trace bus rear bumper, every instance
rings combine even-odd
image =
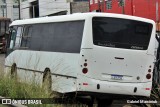
[[[149,97],[151,92],[152,82],[140,83],[126,83],[114,82],[98,80],[90,78],[84,77],[80,77],[82,78],[78,78],[77,83],[77,91],[85,93],[84,92],[104,93],[113,94],[128,95],[145,96]]]

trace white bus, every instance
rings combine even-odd
[[[88,95],[98,99],[102,103],[102,99],[106,99],[108,95],[121,95],[150,96],[152,85],[154,63],[156,60],[157,42],[155,38],[155,34],[156,30],[154,21],[148,19],[126,15],[103,13],[80,13],[78,14],[39,18],[14,21],[10,26],[11,32],[11,37],[8,41],[8,48],[5,63],[5,71],[10,73],[20,80],[24,80],[24,79],[38,82],[42,85],[47,80],[49,84],[48,87],[49,88],[60,93],[78,93],[78,95]]]

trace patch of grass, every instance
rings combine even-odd
[[[48,93],[44,93],[44,91],[39,85],[34,83],[29,84],[22,82],[24,83],[21,83],[17,81],[14,79],[9,78],[5,77],[2,77],[1,75],[0,84],[0,95],[3,96],[9,97],[12,98],[47,98],[50,96],[46,94]]]
[[[0,75],[0,96],[11,98],[18,98],[22,99],[29,98],[50,98],[50,95],[46,93],[42,87],[38,84],[37,84],[34,82],[29,84],[29,83],[22,82],[18,82],[17,80],[9,78],[9,75],[7,78],[5,75],[5,77],[2,75]],[[42,104],[44,105],[26,105],[29,107],[51,107],[54,105],[44,104],[46,105]]]
[[[49,93],[46,93],[46,92],[40,85],[33,81],[32,83],[24,82],[19,82],[16,80],[12,78],[10,78],[10,75],[6,76],[3,76],[1,70],[0,71],[0,96],[11,98],[21,98],[19,99],[28,98],[49,98],[51,97]],[[77,102],[73,102],[73,104],[51,104],[35,105],[26,105],[29,107],[88,107],[84,104],[78,104]],[[151,98],[153,100],[160,100],[160,85],[156,84],[157,85],[154,85],[150,99]],[[141,104],[141,106],[146,107],[159,107],[160,105],[158,104]],[[131,106],[126,105],[129,107],[137,107],[134,105],[129,105]],[[54,96],[53,94],[52,99]]]

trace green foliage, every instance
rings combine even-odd
[[[16,80],[8,78],[1,77],[0,82],[0,95],[3,96],[4,96],[12,98],[47,98],[50,96],[48,95],[45,93],[44,94],[44,90],[37,84],[30,84],[17,82]]]
[[[13,79],[5,77],[1,75],[0,76],[0,96],[3,96],[11,98],[49,98],[50,96],[49,94],[45,93],[45,92],[41,87],[40,85],[33,83],[29,84],[25,83],[21,83]],[[51,105],[47,104],[45,105],[26,105],[29,107],[51,107]]]

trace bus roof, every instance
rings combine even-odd
[[[126,15],[119,14],[107,13],[97,13],[93,12],[91,13],[78,13],[67,15],[56,16],[48,17],[34,18],[30,19],[18,20],[12,22],[10,26],[19,25],[35,24],[42,23],[58,22],[73,21],[80,20],[84,20],[90,17],[110,17],[121,18],[126,19],[137,20],[150,23],[154,24],[155,22],[153,20],[139,17]]]

